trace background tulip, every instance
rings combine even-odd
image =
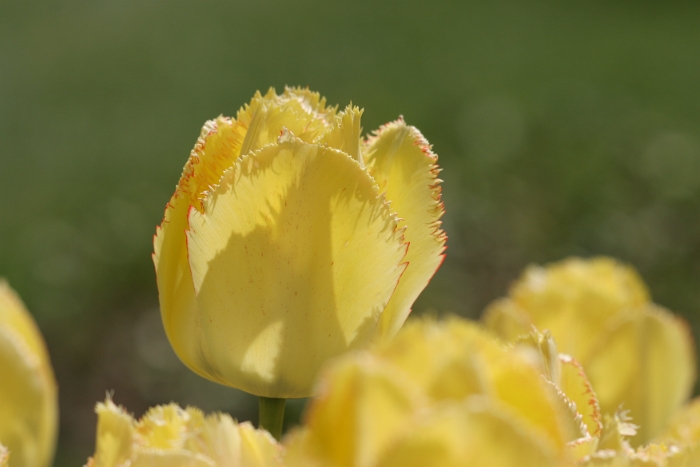
[[[407,324],[392,341],[332,362],[319,381],[319,394],[310,402],[303,427],[288,435],[286,463],[290,466],[442,466],[565,466],[573,462],[575,451],[571,445],[591,438],[582,422],[583,417],[559,389],[542,375],[540,367],[527,358],[522,349],[508,348],[476,324],[455,319],[439,323],[431,320],[416,320]]]
[[[135,467],[281,467],[281,448],[267,432],[256,430],[248,423],[239,424],[224,414],[213,414],[205,417],[200,410],[192,408],[183,409],[174,404],[152,408],[138,421],[108,399],[103,403],[97,404],[96,410],[98,417],[97,437],[94,456],[88,460],[86,467],[121,467],[127,465]]]
[[[57,432],[58,411],[57,400],[57,389],[47,350],[40,332],[31,316],[19,298],[6,282],[0,280],[0,464],[4,466],[2,444],[9,450],[11,467],[49,467],[53,458]]]
[[[520,335],[529,333],[532,327],[550,331],[561,351],[574,357],[582,364],[596,392],[603,413],[613,414],[621,407],[626,410],[639,427],[637,436],[632,439],[634,445],[646,443],[660,432],[673,414],[689,398],[695,379],[695,351],[690,332],[685,322],[668,311],[651,303],[646,287],[633,269],[608,258],[583,259],[573,258],[544,267],[530,266],[512,287],[509,296],[490,305],[484,316],[485,324],[507,340],[514,340]]]
[[[269,399],[311,396],[313,380],[324,361],[350,349],[362,347],[375,339],[393,336],[406,318],[413,302],[441,263],[445,240],[439,221],[443,211],[435,156],[419,131],[400,120],[387,125],[368,140],[361,140],[360,109],[350,106],[340,113],[314,92],[287,88],[283,94],[258,94],[233,119],[221,117],[206,124],[189,159],[154,240],[154,255],[162,317],[167,336],[180,359],[192,370],[207,378]]]

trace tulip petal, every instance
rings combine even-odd
[[[567,397],[571,401],[576,404],[576,410],[581,416],[583,422],[589,435],[596,437],[600,436],[602,429],[602,418],[597,397],[581,365],[574,359],[565,355],[560,355],[561,381],[560,386],[561,390]]]
[[[381,319],[380,332],[383,337],[391,337],[396,333],[410,313],[412,305],[443,261],[446,238],[444,231],[440,227],[440,219],[444,212],[440,197],[441,189],[438,177],[437,156],[431,152],[429,144],[417,129],[407,125],[401,119],[383,126],[363,147],[363,156],[369,172],[373,176],[395,212],[401,218],[400,227],[406,227],[405,237],[410,245],[405,259],[409,264]]]
[[[613,413],[622,403],[624,409],[629,411],[632,421],[639,426],[638,434],[632,441],[636,445],[646,442],[659,433],[671,415],[683,404],[690,394],[695,380],[695,356],[689,330],[685,322],[658,306],[650,305],[623,315],[599,341],[586,368],[586,372],[597,393],[603,413]]]
[[[276,142],[282,130],[285,129],[301,140],[310,143],[317,142],[328,131],[332,128],[335,117],[336,109],[326,107],[326,100],[317,93],[304,89],[287,87],[282,95],[277,95],[274,89],[270,89],[264,97],[258,92],[249,105],[244,107],[238,114],[237,120],[248,129],[240,153],[244,155]]]
[[[170,450],[166,451],[158,450],[142,450],[135,455],[128,467],[219,467],[212,460],[203,455],[184,450]]]
[[[27,466],[48,467],[53,457],[57,431],[58,412],[57,401],[57,388],[47,351],[38,328],[19,298],[5,282],[0,280],[0,441],[9,450],[13,466]]]
[[[648,291],[637,273],[631,268],[609,258],[600,257],[588,260],[572,258],[545,267],[529,266],[511,289],[508,299],[496,301],[486,310],[484,318],[487,325],[505,339],[513,339],[518,331],[524,327],[528,333],[533,325],[539,329],[551,331],[561,352],[573,356],[585,366],[588,361],[591,347],[600,333],[602,323],[629,309],[635,309],[645,304],[649,299]]]
[[[428,416],[407,428],[407,435],[393,446],[376,465],[380,467],[407,467],[411,466],[432,467],[450,467],[475,466],[504,467],[521,466],[540,467],[566,465],[562,460],[557,458],[556,452],[550,444],[530,427],[519,422],[511,417],[508,410],[482,396],[472,396],[464,402],[460,403],[445,404]]]
[[[320,142],[333,148],[338,149],[348,154],[356,160],[364,167],[364,162],[360,143],[361,141],[360,136],[362,129],[360,125],[363,110],[349,105],[344,111],[339,113],[334,119],[333,128],[324,135]]]
[[[188,337],[198,342],[205,339],[211,352],[200,352],[199,366],[205,367],[222,382],[239,381],[239,388],[257,395],[271,397],[302,397],[310,395],[314,378],[320,366],[329,358],[368,341],[405,267],[402,263],[406,249],[397,221],[369,175],[347,154],[325,147],[307,144],[288,136],[279,143],[242,158],[223,176],[220,184],[205,201],[203,214],[192,208],[189,217],[188,246],[189,262],[206,339]]]
[[[388,365],[367,357],[338,363],[322,380],[321,391],[306,416],[306,425],[309,431],[305,440],[308,452],[321,461],[321,465],[350,466],[374,465],[379,455],[384,451],[411,420],[413,413],[423,405],[418,391],[404,375]]]
[[[95,461],[95,467],[114,467],[122,465],[132,457],[132,444],[134,433],[134,419],[120,407],[117,406],[108,398],[105,403],[98,403],[95,410],[98,416],[98,421],[96,438]]]

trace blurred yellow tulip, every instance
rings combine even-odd
[[[189,368],[207,379],[271,399],[310,396],[319,367],[329,358],[396,333],[410,312],[410,307],[440,265],[446,239],[439,220],[443,212],[435,154],[418,130],[399,120],[384,126],[369,140],[361,140],[360,109],[350,106],[339,113],[315,92],[288,88],[282,93],[257,94],[234,118],[220,117],[205,124],[154,239],[154,259],[164,328],[176,353]]]
[[[58,411],[57,388],[46,347],[40,332],[33,319],[19,298],[6,282],[0,280],[0,445],[4,445],[9,451],[12,467],[49,467],[53,458],[57,432]],[[0,449],[0,466],[6,455]]]
[[[538,467],[574,465],[577,444],[592,439],[582,415],[564,392],[543,375],[541,365],[533,361],[523,349],[505,347],[493,336],[476,325],[456,318],[441,323],[430,320],[415,320],[407,324],[392,341],[378,345],[369,351],[344,357],[330,364],[319,380],[319,394],[309,403],[303,427],[292,433],[285,439],[287,450],[286,462],[289,467],[327,467],[479,466]]]
[[[666,310],[651,303],[646,287],[633,269],[608,258],[583,259],[573,258],[544,267],[530,266],[512,287],[508,298],[495,301],[485,312],[484,320],[487,326],[506,340],[513,341],[523,334],[529,333],[533,327],[551,332],[561,351],[574,357],[581,363],[597,395],[602,413],[613,414],[622,406],[639,426],[638,435],[631,441],[636,445],[646,443],[661,431],[671,415],[684,403],[690,394],[695,380],[695,353],[692,339],[686,323]]]
[[[203,415],[201,411],[193,408],[182,409],[174,404],[152,408],[138,421],[109,399],[97,405],[98,422],[95,455],[88,460],[87,467],[281,467],[282,449],[266,431],[257,430],[248,423],[239,424],[224,414]]]

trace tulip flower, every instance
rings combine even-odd
[[[288,466],[398,467],[409,466],[533,466],[540,467],[573,465],[578,444],[593,438],[584,422],[590,420],[596,426],[595,417],[587,419],[566,394],[542,373],[542,366],[521,348],[509,348],[475,324],[460,319],[451,319],[441,323],[430,320],[416,320],[406,325],[392,341],[375,346],[369,351],[340,358],[329,365],[319,380],[319,394],[309,402],[303,427],[289,434],[285,440],[287,455],[285,461]],[[581,391],[586,379],[576,368],[558,370],[568,389],[586,401],[582,408],[587,411],[595,396]],[[550,346],[555,353],[542,358],[558,360],[555,346]],[[541,344],[531,346],[537,354],[543,349]]]
[[[0,445],[4,445],[7,451],[0,449],[0,466],[7,460],[8,450],[12,467],[49,467],[53,458],[57,432],[58,409],[57,398],[57,388],[46,347],[40,332],[33,319],[17,295],[4,281],[0,281]]]
[[[108,399],[103,403],[97,404],[98,421],[95,454],[88,461],[85,467],[153,467],[157,466],[178,467],[281,467],[282,449],[267,432],[254,429],[249,423],[238,424],[225,414],[213,414],[205,417],[198,409],[191,408],[183,409],[174,404],[152,408],[138,421]]]
[[[634,270],[608,258],[585,260],[574,258],[544,267],[530,266],[512,287],[508,298],[498,300],[487,308],[484,318],[486,325],[506,340],[512,341],[536,328],[550,331],[561,351],[574,357],[583,366],[597,395],[602,413],[614,414],[621,405],[639,428],[632,444],[640,445],[649,441],[661,431],[671,415],[688,399],[695,380],[695,351],[687,324],[660,306],[651,303],[646,287]]]
[[[372,138],[361,140],[360,109],[350,106],[339,112],[310,90],[288,88],[279,96],[272,90],[263,96],[259,93],[233,118],[220,117],[205,124],[154,238],[154,258],[162,317],[167,336],[177,355],[189,368],[205,378],[267,398],[310,397],[317,372],[329,358],[395,334],[409,314],[412,304],[441,263],[445,239],[439,220],[443,212],[435,156],[419,131],[400,120],[385,125]]]

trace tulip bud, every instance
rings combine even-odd
[[[57,400],[57,388],[46,347],[40,332],[31,316],[17,295],[4,281],[0,281],[0,445],[4,445],[9,451],[12,467],[49,467],[53,458],[57,432],[58,409]],[[7,460],[7,453],[0,449],[0,466]]]
[[[205,124],[154,239],[154,256],[162,318],[168,339],[181,360],[192,370],[210,380],[268,398],[306,397],[312,394],[312,384],[319,369],[329,358],[395,334],[407,317],[413,303],[441,263],[445,240],[439,219],[443,214],[436,157],[419,131],[400,120],[386,125],[367,141],[360,138],[362,110],[351,106],[340,112],[315,93],[300,89],[286,89],[284,93],[256,94],[250,104],[242,108],[235,119],[221,117]]]

